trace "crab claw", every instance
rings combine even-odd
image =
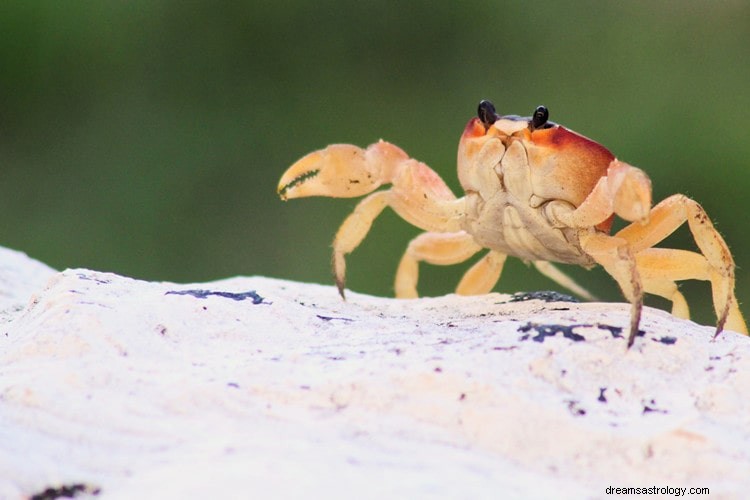
[[[348,197],[358,197],[369,193],[384,184],[391,182],[396,165],[409,158],[407,154],[398,147],[384,141],[380,141],[364,149],[351,145],[337,144],[309,154],[297,161],[284,173],[279,182],[277,191],[282,200],[311,196]]]
[[[615,159],[610,165],[607,172],[611,192],[613,196],[613,204],[614,212],[624,220],[632,222],[638,221],[643,223],[648,222],[652,201],[652,191],[650,179],[642,170]]]

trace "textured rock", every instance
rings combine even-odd
[[[16,252],[2,250],[0,262],[0,499],[99,491],[98,498],[402,498],[604,497],[607,487],[708,487],[714,497],[741,498],[750,488],[750,339],[728,331],[712,342],[713,329],[676,319],[661,311],[645,308],[642,335],[628,352],[620,328],[628,323],[629,308],[626,304],[574,303],[495,294],[479,297],[450,296],[403,301],[348,293],[348,302],[341,301],[334,288],[255,277],[186,285],[146,282],[88,270],[55,271]]]

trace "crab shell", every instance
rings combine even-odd
[[[458,153],[458,179],[467,195],[467,214],[464,227],[480,245],[527,259],[552,261],[591,266],[595,262],[579,249],[575,230],[562,226],[553,228],[546,213],[551,202],[558,210],[567,208],[571,210],[581,205],[607,171],[615,157],[607,148],[583,136],[551,122],[545,128],[531,129],[528,118],[507,116],[500,118],[488,127],[478,118],[472,118],[467,124],[461,137]],[[613,213],[595,226],[597,230],[609,233],[614,218]],[[648,189],[650,198],[650,184],[644,174]],[[642,202],[650,206],[649,198]],[[636,218],[641,214],[631,214]]]

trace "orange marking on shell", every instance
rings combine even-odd
[[[486,130],[479,118],[475,117],[468,121],[468,122],[463,133],[463,137],[478,137],[482,136],[486,134]]]
[[[533,187],[536,194],[544,198],[566,200],[575,206],[579,206],[592,190],[600,178],[606,175],[608,166],[615,157],[608,149],[587,138],[560,126],[556,126],[548,129],[539,129],[531,133],[531,140],[527,147]]]
[[[577,133],[569,130],[561,126],[556,126],[546,129],[539,129],[532,132],[531,136],[532,140],[538,145],[543,145],[548,147],[569,150],[576,150],[576,154],[589,157],[598,163],[604,163],[604,172],[609,164],[615,157],[610,151],[600,144]]]

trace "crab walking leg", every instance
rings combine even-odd
[[[598,300],[592,294],[582,287],[571,278],[558,269],[558,268],[549,262],[545,261],[534,261],[533,264],[541,274],[542,274],[566,289],[589,301],[593,301]]]
[[[464,200],[456,198],[439,176],[425,164],[410,158],[398,147],[384,141],[380,141],[364,149],[350,145],[333,145],[305,156],[290,167],[281,178],[277,190],[282,199],[312,196],[355,197],[367,194],[385,184],[392,184],[391,189],[374,193],[362,200],[338,230],[333,245],[333,265],[336,282],[342,297],[345,283],[345,255],[353,251],[366,236],[374,220],[386,206],[390,206],[400,217],[423,230],[437,232],[456,232],[460,230],[460,220],[464,213]]]
[[[490,250],[485,256],[474,264],[463,276],[456,288],[456,293],[460,295],[479,295],[489,293],[494,287],[499,280],[507,257],[507,255],[493,250]]]
[[[648,248],[636,254],[636,261],[643,284],[645,292],[663,297],[673,302],[672,315],[689,320],[689,307],[683,295],[679,292],[676,282],[689,279],[702,280],[710,280],[710,266],[704,256],[695,252],[684,250],[661,248]]]
[[[469,234],[463,231],[449,233],[426,232],[419,235],[410,241],[397,269],[395,281],[395,293],[397,298],[414,298],[418,297],[417,288],[419,269],[419,262],[423,261],[435,265],[451,265],[465,261],[482,249]]]
[[[665,278],[642,278],[645,293],[656,295],[664,298],[672,302],[672,307],[671,314],[675,317],[688,320],[690,317],[689,306],[681,292],[679,292],[678,287],[675,281]]]
[[[672,300],[673,304],[672,314],[678,317],[689,319],[689,313],[688,306],[683,296],[677,289],[676,281],[692,279],[711,281],[713,291],[722,290],[722,276],[715,271],[704,256],[695,252],[677,249],[655,248],[648,248],[636,254],[636,261],[644,286],[644,291]],[[747,327],[738,306],[737,301],[733,300],[729,307],[725,325],[727,329],[747,334]],[[714,304],[718,304],[720,299],[715,297]]]
[[[634,255],[624,239],[610,236],[602,233],[588,232],[580,236],[581,247],[616,280],[626,298],[631,304],[631,319],[630,330],[627,342],[627,348],[631,347],[637,334],[642,310],[643,290]]]
[[[345,255],[352,252],[361,242],[369,231],[374,220],[388,204],[388,191],[378,191],[366,197],[357,205],[352,213],[347,217],[339,228],[334,239],[333,246],[332,264],[335,281],[340,295],[344,297],[345,276],[346,268]]]
[[[714,227],[703,208],[695,201],[680,194],[666,198],[652,209],[649,220],[646,224],[632,224],[619,231],[615,236],[627,240],[633,251],[637,253],[662,241],[686,221],[693,235],[695,241],[710,266],[709,276],[712,286],[713,301],[717,317],[716,336],[721,332],[728,317],[732,314],[732,323],[734,330],[744,324],[734,292],[735,282],[733,259],[726,243]],[[739,332],[747,333],[746,327]]]

